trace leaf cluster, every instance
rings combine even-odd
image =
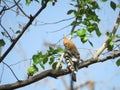
[[[70,4],[76,8],[78,9],[76,10],[77,9],[73,10],[73,9],[68,11],[67,14],[70,15],[68,14],[73,14],[77,20],[74,21],[70,24],[73,25],[80,26],[80,25],[84,26],[83,28],[79,27],[80,28],[75,31],[76,35],[80,37],[82,42],[84,43],[88,41],[90,44],[91,45],[93,46],[91,42],[88,40],[88,36],[93,32],[95,31],[97,36],[100,36],[101,34],[100,30],[99,29],[98,24],[100,21],[100,20],[97,15],[96,12],[97,9],[101,9],[100,8],[97,1],[93,0],[78,0],[80,1],[76,3],[78,4],[73,5],[75,4]]]
[[[43,52],[38,52],[37,54],[33,55],[32,59],[33,61],[33,65],[32,66],[28,68],[28,75],[31,76],[37,72],[38,72],[38,68],[37,65],[41,65],[39,66],[43,69],[45,69],[45,64],[48,63],[51,67],[52,65],[52,69],[55,69],[57,64],[57,61],[55,61],[55,58],[57,58],[57,56],[59,53],[65,51],[63,49],[59,47],[55,49],[56,48],[50,47],[49,48],[45,54],[41,53]]]

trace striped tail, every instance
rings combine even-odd
[[[68,65],[68,67],[72,73],[71,74],[72,80],[75,81],[76,81],[76,73],[78,69],[75,63],[75,62],[72,61],[71,55],[68,54],[70,53],[65,53],[64,58],[65,56],[66,62]]]
[[[72,80],[76,82],[76,72],[75,71],[71,73]]]

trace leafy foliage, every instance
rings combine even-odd
[[[37,71],[38,73],[38,67],[37,69],[36,65],[34,65],[28,68],[28,76],[33,76]]]
[[[69,15],[74,15],[75,19],[76,20],[72,21],[71,26],[74,26],[78,28],[72,32],[71,33],[71,34],[75,33],[80,39],[83,42],[81,43],[85,43],[88,42],[92,47],[93,45],[93,43],[89,40],[89,36],[94,32],[99,38],[101,35],[101,33],[99,29],[98,25],[100,21],[100,20],[97,14],[96,15],[96,10],[100,9],[100,8],[97,1],[95,0],[72,0],[72,2],[74,2],[69,4],[71,5],[76,9],[71,9],[66,13]],[[49,48],[45,54],[41,52],[39,52],[36,54],[32,56],[33,64],[32,66],[28,68],[28,75],[32,76],[33,75],[37,72],[38,72],[38,66],[39,66],[43,69],[47,68],[44,66],[47,64],[49,64],[53,70],[54,69],[55,69],[57,64],[57,60],[59,53],[63,52],[64,51],[63,49],[59,47],[57,48],[49,47]],[[108,36],[109,42],[107,43],[109,43],[107,47],[109,51],[113,50],[114,44],[115,43],[114,40],[116,37],[120,37],[118,35],[114,36],[112,36],[112,35],[108,33],[107,36]],[[114,10],[115,10],[117,6],[118,7],[112,0],[110,3],[111,8]],[[33,1],[40,2],[37,0],[26,0],[26,4],[28,5]],[[44,5],[45,4],[47,0],[41,0],[41,5]],[[120,59],[115,63],[119,66],[120,64]],[[49,0],[49,2],[54,2],[54,0]],[[107,0],[101,0],[104,2],[109,1]],[[19,31],[15,33],[20,33],[20,31]],[[80,27],[78,26],[82,26],[82,28]]]
[[[32,75],[36,73],[38,70],[37,65],[41,65],[39,66],[43,69],[45,69],[45,64],[48,63],[51,67],[52,65],[52,69],[55,69],[56,67],[57,61],[55,61],[55,58],[57,58],[57,55],[65,50],[63,50],[63,49],[59,47],[55,49],[53,47],[49,47],[49,51],[48,49],[47,51],[44,55],[42,52],[38,52],[37,54],[33,55],[32,60],[33,58],[33,65],[32,66],[28,68],[28,75]]]
[[[95,11],[98,9],[99,9],[99,5],[98,5],[97,1],[91,0],[80,0],[76,5],[72,4],[70,4],[76,8],[78,9],[76,10],[74,10],[72,9],[67,12],[68,16],[69,14],[73,14],[77,20],[73,21],[71,24],[72,25],[80,26],[81,25],[85,27],[81,29],[81,28],[76,31],[76,35],[80,37],[82,42],[84,43],[88,41],[90,44],[91,45],[93,46],[91,42],[88,40],[88,36],[93,32],[95,31],[97,36],[101,36],[101,33],[98,27],[98,22],[99,24],[100,20],[97,15]],[[77,1],[75,0],[74,0],[75,2]]]
[[[112,51],[114,47],[115,41],[114,40],[118,38],[119,40],[120,36],[120,35],[116,34],[118,35],[112,35],[111,33],[107,32],[106,35],[109,41],[107,42],[109,43],[107,47],[108,51]]]

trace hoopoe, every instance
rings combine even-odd
[[[63,43],[65,47],[65,51],[64,58],[65,58],[68,65],[68,68],[71,70],[72,74],[71,72],[72,76],[72,80],[75,81],[76,81],[76,73],[78,70],[78,66],[81,60],[80,59],[80,55],[74,43],[70,40],[65,37],[67,36],[64,36],[63,39]]]

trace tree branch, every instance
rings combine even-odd
[[[100,54],[106,49],[109,44],[110,40],[108,38],[105,43],[104,42],[102,46],[101,46],[93,57],[95,59],[97,59]],[[119,14],[114,27],[112,32],[111,33],[112,36],[115,36],[115,34],[119,26],[120,22],[120,11]]]
[[[56,78],[60,76],[62,76],[70,73],[70,71],[67,67],[67,69],[57,70],[52,70],[52,69],[44,71],[39,74],[32,77],[28,79],[21,81],[10,84],[1,85],[0,88],[0,90],[7,90],[19,88],[33,83],[43,79],[47,77],[51,77]],[[91,65],[95,63],[102,62],[115,58],[116,58],[120,56],[120,52],[116,52],[118,53],[115,53],[109,56],[107,56],[103,58],[97,59],[98,60],[92,59],[92,58],[87,60],[81,64],[79,64],[79,69],[86,67],[89,67],[87,66]]]
[[[28,28],[32,23],[37,16],[44,10],[45,7],[46,9],[46,6],[49,0],[46,0],[46,1],[37,12],[34,16],[30,16],[30,19],[26,25],[24,26],[22,31],[19,35],[12,43],[6,51],[0,58],[0,64],[8,54],[13,48],[17,42]]]
[[[10,66],[4,62],[1,62],[4,64],[8,67],[16,79],[18,82],[19,80],[18,78]]]
[[[23,14],[25,16],[28,18],[30,18],[22,9],[16,1],[17,0],[14,0],[15,3],[19,9]]]

